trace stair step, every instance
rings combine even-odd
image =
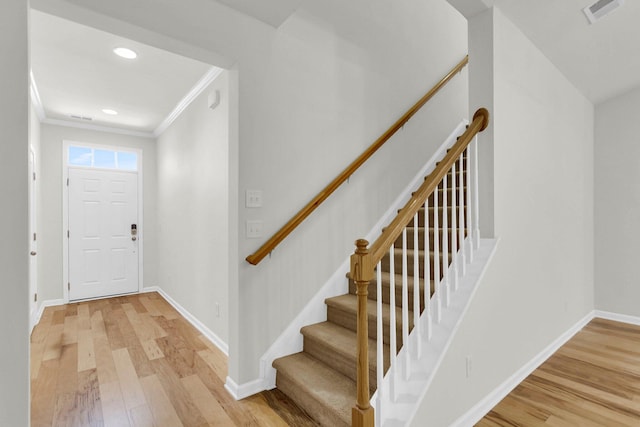
[[[414,249],[414,231],[415,229],[412,224],[411,226],[407,227],[407,249]],[[425,226],[424,225],[417,227],[418,233],[418,248],[424,249]],[[435,230],[430,226],[429,233],[430,247],[433,247]],[[443,240],[442,236],[443,236],[444,229],[440,227],[439,229],[439,249],[442,250]],[[397,248],[402,248],[402,235],[400,235],[393,245]],[[458,229],[455,229],[458,246],[460,245],[459,233]],[[451,234],[455,230],[448,227],[449,237],[449,242],[451,241]],[[449,243],[449,251],[451,252],[451,246]],[[466,229],[465,231],[465,237],[466,235]]]
[[[353,380],[356,381],[357,345],[357,336],[355,332],[331,322],[322,322],[303,327],[301,331],[304,338],[304,352],[305,352]],[[371,394],[377,389],[377,375],[376,340],[370,338],[368,346],[370,375],[369,381]],[[389,346],[385,345],[383,350],[385,361],[385,374],[389,366]]]
[[[302,352],[274,360],[273,366],[277,371],[276,386],[299,406],[307,412],[312,418],[323,426],[342,426],[347,427],[351,426],[351,409],[355,402],[356,390],[356,382],[338,372],[319,360],[303,352]]]
[[[391,273],[382,271],[381,273],[382,281],[383,303],[389,304],[390,298],[389,292],[390,288],[390,283]],[[396,306],[401,307],[402,301],[402,274],[395,274],[395,300]],[[372,300],[377,300],[377,274],[368,286],[368,298]],[[408,286],[409,306],[413,308],[413,278],[411,277],[408,281]],[[356,286],[354,281],[350,278],[350,274],[348,272],[347,277],[349,281],[349,294],[356,295]],[[424,289],[424,282],[421,278],[420,291],[420,307],[421,313],[424,308],[424,299],[423,295]],[[431,295],[434,291],[434,284],[432,280],[430,280]]]
[[[335,323],[350,330],[355,332],[357,327],[357,299],[356,295],[347,294],[327,299],[325,301],[327,307],[327,317],[328,321]],[[367,300],[368,328],[369,338],[376,339],[377,334],[377,311],[376,302],[372,300]],[[390,307],[387,303],[382,305],[383,317],[383,343],[389,344]],[[396,350],[400,349],[402,345],[402,309],[399,307],[395,307],[396,319],[396,330],[397,346]],[[409,309],[409,330],[413,329],[413,311]]]
[[[418,210],[418,227],[424,227],[425,223],[424,216],[424,206]],[[449,199],[449,202],[446,210],[447,214],[447,218],[448,224],[451,224],[452,215],[453,209]],[[438,219],[440,226],[443,222],[444,209],[440,204],[437,209],[438,215]],[[436,210],[433,206],[429,206],[429,219],[430,225],[434,224],[434,213]],[[459,215],[460,206],[456,206],[455,213],[457,222]],[[414,227],[414,219],[412,218],[407,225],[409,227]],[[463,206],[464,211],[463,216],[466,220],[466,207]]]
[[[409,277],[413,277],[414,269],[414,257],[417,251],[418,261],[419,277],[424,277],[424,251],[420,250],[419,251],[407,250],[407,274]],[[394,248],[394,274],[402,274],[402,248]],[[381,267],[383,272],[390,272],[390,263],[389,254],[386,254],[381,261]],[[430,279],[434,279],[434,262],[433,262],[435,255],[433,251],[429,251],[429,259],[431,260]],[[440,271],[443,272],[443,253],[439,252],[438,254],[440,262]],[[451,256],[448,257],[448,262],[451,263]]]
[[[439,187],[437,190],[438,198],[438,205],[442,205],[444,194],[444,189]],[[449,204],[453,194],[453,189],[454,188],[450,187],[447,190],[447,198]],[[429,205],[432,206],[433,204],[433,197],[435,196],[431,195],[429,199]],[[464,195],[464,199],[466,202],[466,187],[463,187]],[[459,196],[456,192],[456,201],[458,200]]]

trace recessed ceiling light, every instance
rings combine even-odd
[[[118,47],[113,50],[114,53],[119,56],[126,59],[134,59],[137,57],[137,53],[130,49],[122,47]]]
[[[117,115],[118,113],[118,112],[112,109],[103,109],[102,112],[109,115]]]

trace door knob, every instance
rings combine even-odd
[[[31,256],[35,256],[37,254],[36,251],[31,251],[30,254]]]

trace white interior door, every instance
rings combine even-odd
[[[32,147],[29,152],[29,239],[30,260],[29,265],[29,300],[30,324],[32,327],[36,317],[37,305],[37,234],[36,230],[37,218],[37,211],[36,206],[37,196],[36,192],[35,153]]]
[[[137,173],[93,169],[69,168],[68,216],[69,220],[69,300],[76,300],[128,293],[138,291],[138,270],[139,266],[137,226],[138,222],[138,180]]]

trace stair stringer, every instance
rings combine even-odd
[[[276,387],[276,371],[272,366],[275,359],[302,351],[303,347],[303,338],[300,332],[301,327],[328,320],[325,299],[348,293],[348,282],[345,278],[350,269],[350,258],[348,257],[303,309],[263,355],[260,360],[260,379],[256,382],[263,385],[252,390],[256,393],[263,390],[270,390]],[[364,238],[372,242],[382,233],[382,229],[389,224],[397,214],[398,210],[408,202],[413,192],[435,168],[438,161],[444,157],[448,148],[456,142],[458,136],[462,134],[468,124],[468,119],[460,122],[415,176],[409,184]],[[238,396],[242,398],[247,396]]]
[[[383,381],[386,395],[379,399],[379,389],[375,392],[370,401],[375,410],[376,418],[376,426],[391,427],[407,426],[411,423],[442,362],[462,320],[471,304],[474,296],[497,247],[498,239],[481,239],[479,248],[474,251],[474,261],[467,265],[467,274],[460,279],[458,290],[451,292],[449,307],[442,306],[441,320],[438,324],[434,319],[432,326],[432,335],[429,341],[417,336],[415,327],[409,337],[408,346],[404,346],[398,354],[397,363],[389,369]],[[417,339],[421,339],[422,357],[418,359],[414,351]],[[395,400],[389,394],[391,377],[395,375]],[[408,380],[403,377],[404,367],[410,357]],[[420,320],[425,328],[426,316],[422,315]],[[451,267],[449,273],[453,274]]]

